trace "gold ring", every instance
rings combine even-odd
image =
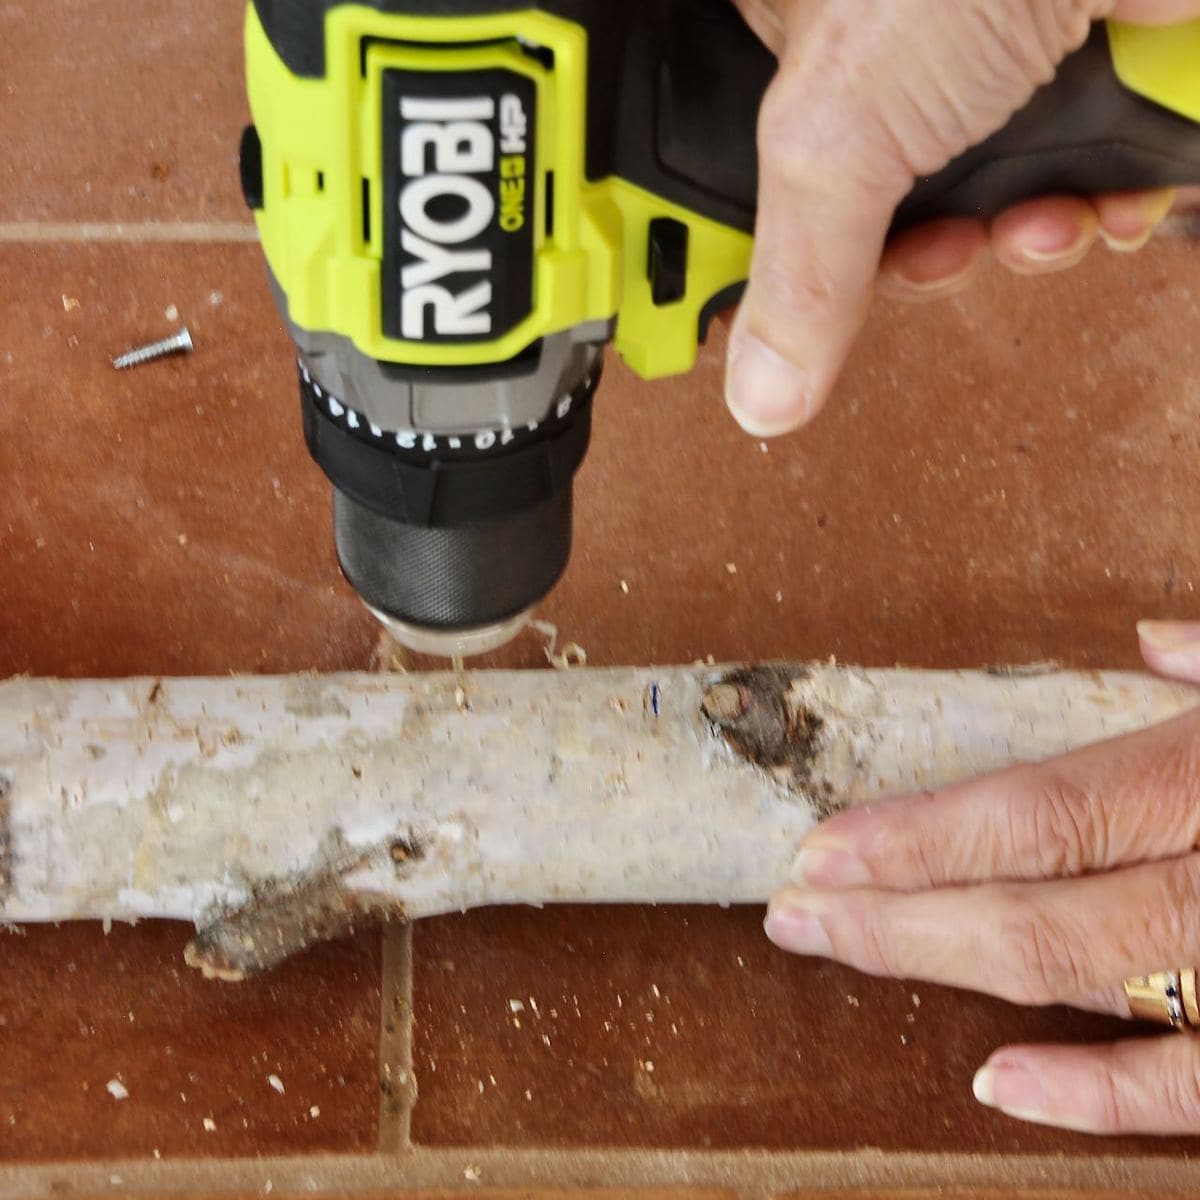
[[[1124,986],[1132,1017],[1177,1029],[1200,1027],[1200,999],[1197,992],[1197,971],[1192,969],[1156,972],[1146,976],[1132,977],[1126,980]]]
[[[1188,1024],[1194,1027],[1200,1027],[1200,1001],[1197,994],[1197,972],[1194,968],[1181,972],[1181,981],[1185,1014]]]

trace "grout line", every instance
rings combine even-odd
[[[412,1112],[417,1098],[417,1088],[413,1069],[412,1018],[413,983],[412,958],[413,931],[409,922],[402,927],[386,926],[383,933],[382,994],[381,998],[379,1149],[381,1153],[394,1155],[410,1149]]]
[[[85,242],[231,242],[235,243],[256,242],[260,239],[257,228],[252,222],[29,222],[0,222],[0,243]],[[1168,217],[1156,231],[1156,236],[1168,236],[1200,237],[1200,210],[1185,209]]]
[[[61,1195],[124,1196],[230,1192],[329,1193],[343,1198],[370,1191],[436,1190],[461,1194],[467,1181],[485,1195],[496,1189],[620,1189],[661,1195],[663,1189],[719,1189],[744,1196],[780,1196],[790,1193],[913,1193],[921,1197],[969,1190],[1061,1200],[1070,1195],[1117,1198],[1139,1193],[1194,1195],[1200,1190],[1200,1162],[1177,1157],[1065,1156],[1052,1154],[1020,1156],[895,1152],[866,1149],[852,1152],[740,1152],[567,1149],[560,1150],[463,1149],[414,1150],[398,1155],[295,1156],[276,1158],[69,1163],[0,1168],[0,1200],[24,1200]]]
[[[241,243],[258,241],[258,229],[253,223],[239,222],[112,222],[70,222],[58,223],[36,222],[0,223],[0,243],[89,242],[152,242],[215,243],[228,242]]]

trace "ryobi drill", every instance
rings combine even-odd
[[[241,173],[246,199],[254,210],[280,309],[297,346],[307,447],[333,484],[335,538],[342,570],[370,608],[412,649],[448,655],[480,653],[511,638],[565,570],[571,542],[573,478],[584,457],[605,344],[647,379],[687,371],[713,314],[735,302],[748,271],[757,187],[755,120],[775,63],[725,0],[252,0],[246,19],[248,82],[254,122],[242,138]],[[1200,26],[1200,22],[1155,30],[1103,25],[1004,130],[917,186],[897,215],[897,227],[950,213],[990,215],[1033,194],[1143,188],[1200,181]]]

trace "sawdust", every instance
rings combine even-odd
[[[385,630],[381,630],[378,637],[370,659],[370,671],[387,674],[388,673],[407,674],[416,668],[412,652],[405,646],[396,640]]]

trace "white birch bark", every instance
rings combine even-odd
[[[0,922],[168,918],[192,920],[202,930],[188,957],[211,974],[236,979],[368,917],[411,918],[491,904],[555,902],[761,902],[785,879],[797,844],[821,814],[897,792],[937,786],[1018,762],[1038,759],[1175,716],[1197,703],[1197,691],[1140,675],[1085,673],[942,673],[815,666],[471,673],[468,711],[456,707],[453,677],[364,675],[67,682],[16,680],[0,685]]]

